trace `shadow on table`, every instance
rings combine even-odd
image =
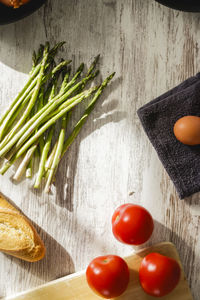
[[[33,275],[38,277],[45,281],[55,280],[56,279],[69,274],[74,273],[75,269],[74,268],[74,264],[71,257],[65,249],[53,238],[41,228],[36,224],[32,220],[31,222],[35,227],[38,233],[41,237],[44,242],[46,249],[46,253],[44,259],[37,262],[32,263],[24,261],[14,257],[6,255],[12,259],[12,262],[18,264],[22,268],[29,272]]]
[[[114,99],[108,102],[106,100],[111,92],[116,89],[120,82],[121,82],[121,78],[116,78],[107,89],[100,100],[98,101],[94,110],[87,120],[87,124],[83,127],[80,133],[65,155],[62,161],[59,166],[56,177],[55,183],[55,187],[57,191],[56,203],[60,206],[66,208],[70,211],[73,211],[73,204],[74,186],[77,169],[78,153],[79,148],[82,141],[86,138],[93,132],[99,129],[105,125],[109,123],[116,123],[126,118],[126,111],[117,111],[118,100]]]
[[[72,273],[75,271],[73,261],[71,257],[67,251],[60,244],[38,225],[32,221],[31,222],[44,242],[46,248],[46,252],[45,256],[42,260],[33,263],[27,262],[9,255],[5,254],[8,258],[12,260],[12,262],[17,264],[21,267],[27,270],[35,276],[39,277],[45,281],[53,280]],[[9,202],[20,211],[21,211],[9,198],[8,200]]]
[[[107,101],[106,100],[111,92],[115,90],[121,82],[121,76],[112,81],[96,104],[94,110],[91,114],[81,130],[80,134],[77,137],[66,153],[59,165],[56,175],[54,186],[56,190],[56,203],[60,206],[65,208],[70,211],[73,211],[73,202],[74,188],[75,178],[77,170],[77,165],[79,148],[82,141],[86,138],[92,133],[107,124],[112,122],[116,123],[126,118],[126,112],[116,110],[119,101],[115,99]],[[45,186],[46,181],[43,181],[40,189],[34,189],[32,186],[31,190],[36,196],[41,196],[43,190]],[[81,103],[77,108],[78,111],[74,113],[77,121],[81,118],[81,116],[85,108],[82,107],[82,112],[80,112],[81,108]],[[13,173],[10,178],[10,179],[16,186],[26,179],[24,174],[21,179],[17,182],[13,180]],[[35,165],[34,169],[34,173],[38,172],[38,168],[39,160]],[[15,171],[20,163],[19,159],[15,164]],[[71,126],[69,124],[69,133],[73,128],[72,123]],[[82,106],[86,107],[85,106],[84,102]]]
[[[136,247],[134,247],[134,250],[138,251],[143,249],[144,247],[148,247],[161,242],[167,242],[165,241],[171,242],[175,245],[180,257],[183,267],[186,278],[188,281],[190,287],[192,288],[195,284],[196,286],[200,286],[200,279],[199,274],[196,274],[196,284],[194,281],[194,260],[198,261],[199,258],[195,257],[194,247],[195,243],[192,236],[189,235],[189,229],[188,232],[188,236],[187,233],[184,240],[180,237],[174,232],[169,228],[166,227],[160,223],[158,221],[154,220],[154,224],[155,226],[153,234],[150,240],[144,245]]]
[[[47,39],[52,44],[63,40],[67,40],[68,48],[68,54],[73,55],[73,53],[77,52],[77,45],[79,46],[78,53],[88,53],[88,43],[85,43],[85,32],[90,31],[93,26],[92,24],[94,20],[92,15],[88,14],[88,9],[84,9],[81,12],[83,16],[80,21],[81,23],[81,27],[78,20],[81,17],[77,15],[82,7],[76,0],[74,3],[70,0],[59,0],[59,5],[54,1],[50,0],[36,12],[22,20],[11,24],[0,26],[0,39],[1,43],[0,50],[0,61],[6,65],[20,72],[29,73],[31,66],[31,58],[34,50],[38,49],[40,43],[44,43]],[[91,44],[96,44],[101,33],[95,34],[95,32],[91,31],[94,36],[91,40]],[[98,0],[91,2],[91,6],[95,11]],[[113,10],[116,5],[107,5],[103,3],[107,8]],[[110,41],[109,36],[103,35],[103,38]],[[73,31],[74,35],[69,39],[69,34]],[[102,28],[100,25],[99,30],[101,32]],[[71,22],[73,22],[73,27],[71,26]],[[108,20],[113,21],[109,17]],[[78,4],[80,7],[77,8]]]

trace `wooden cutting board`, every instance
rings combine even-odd
[[[5,299],[26,300],[89,300],[102,299],[102,298],[94,294],[90,289],[87,284],[84,272],[81,272],[61,278],[31,290],[12,297],[8,297]],[[161,254],[166,255],[179,261],[180,262],[179,256],[175,247],[172,243],[164,242],[148,248],[138,253],[125,258],[129,266],[131,275],[129,284],[128,288],[123,295],[114,299],[123,300],[144,300],[157,299],[144,293],[140,286],[138,276],[138,271],[142,258],[146,255],[151,252],[157,252]],[[181,280],[179,284],[172,293],[162,298],[162,300],[191,300],[193,299],[186,280],[182,268]]]

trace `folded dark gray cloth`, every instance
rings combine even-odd
[[[156,151],[162,163],[173,182],[181,199],[200,191],[200,146],[188,146],[181,143],[174,137],[173,129],[175,122],[180,118],[186,115],[191,115],[200,116],[200,72],[197,75],[188,79],[176,87],[145,105],[138,110],[138,115],[145,131]]]

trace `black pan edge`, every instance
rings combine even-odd
[[[188,12],[200,12],[200,0],[156,0],[156,2],[160,2],[159,3],[174,9],[183,11]]]
[[[22,19],[31,14],[41,7],[46,1],[47,0],[32,0],[31,2],[17,9],[9,8],[2,4],[0,4],[0,25],[3,25],[15,22]]]

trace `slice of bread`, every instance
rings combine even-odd
[[[45,247],[41,239],[34,228],[26,217],[21,214],[17,209],[8,202],[0,194],[0,250],[6,253],[22,259],[30,262],[34,262],[39,260],[43,258],[45,254]]]

